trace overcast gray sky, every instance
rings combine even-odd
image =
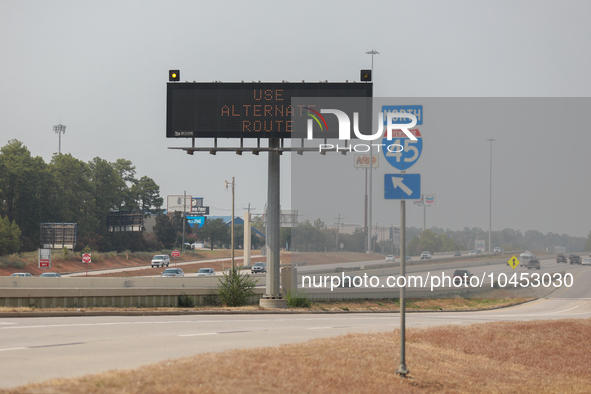
[[[236,177],[236,205],[238,212],[249,203],[260,213],[266,201],[267,155],[203,154],[190,155],[166,148],[191,144],[188,140],[165,139],[166,83],[169,69],[181,69],[181,80],[195,81],[325,81],[359,80],[359,69],[371,68],[371,57],[364,52],[374,48],[381,53],[374,58],[374,97],[588,97],[591,90],[589,38],[591,34],[591,3],[582,1],[404,1],[304,1],[296,2],[254,1],[217,2],[209,1],[0,1],[0,146],[12,139],[22,140],[32,153],[49,161],[58,148],[58,137],[51,128],[59,122],[67,126],[61,150],[87,162],[97,156],[110,161],[125,157],[136,165],[138,177],[149,175],[161,186],[161,196],[186,193],[203,198],[213,214],[230,215],[231,194],[224,189],[224,181]],[[591,215],[585,201],[591,194],[588,122],[581,116],[580,128],[541,133],[534,127],[519,131],[519,138],[495,127],[481,127],[470,134],[440,135],[435,127],[425,127],[425,149],[415,170],[423,175],[423,190],[437,195],[437,205],[428,212],[428,225],[461,230],[464,226],[488,228],[488,194],[489,138],[495,138],[493,170],[493,231],[508,227],[523,231],[531,229],[586,236],[591,228]],[[300,208],[305,218],[315,219],[317,209],[328,224],[340,213],[349,222],[363,223],[363,209],[350,207],[348,213],[321,198],[313,211]],[[282,206],[291,207],[289,154],[282,157]],[[418,208],[410,206],[407,225],[422,226],[422,217]],[[374,184],[374,197],[382,202],[384,168]],[[383,224],[400,220],[381,211],[373,217]],[[199,143],[210,146],[211,139]]]

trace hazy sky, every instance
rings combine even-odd
[[[236,176],[236,208],[239,213],[249,203],[260,213],[266,201],[267,155],[199,154],[192,156],[167,147],[190,146],[190,140],[165,138],[166,83],[169,69],[180,69],[182,81],[320,81],[359,80],[359,69],[371,68],[371,56],[364,53],[374,47],[381,54],[374,56],[374,97],[588,97],[591,90],[590,3],[582,1],[368,1],[283,2],[267,1],[173,1],[0,1],[0,146],[12,139],[21,140],[33,154],[49,162],[58,149],[58,138],[52,127],[60,122],[68,127],[62,138],[62,151],[87,162],[97,156],[110,161],[125,157],[135,164],[138,177],[149,175],[161,186],[161,196],[186,193],[204,198],[213,215],[230,215],[231,196],[223,182]],[[582,108],[579,128],[541,132],[537,127],[525,127],[518,136],[496,126],[479,125],[474,131],[442,136],[435,127],[425,127],[425,150],[415,170],[423,175],[423,190],[437,195],[437,205],[428,210],[428,225],[461,230],[464,226],[488,228],[489,138],[495,138],[493,160],[493,230],[508,228],[586,236],[591,228],[591,214],[586,201],[591,194],[588,175],[591,168],[589,127],[583,116],[589,112],[589,100],[579,100],[576,105]],[[363,223],[362,200],[345,209],[321,198],[310,213],[299,207],[304,218],[315,219],[317,210],[328,224],[340,213],[349,222]],[[291,206],[290,156],[282,156],[282,204],[285,209]],[[374,214],[374,221],[396,224],[398,207],[392,202],[392,216],[382,211]],[[422,226],[422,213],[411,205],[408,210],[407,225]],[[374,198],[383,204],[383,168],[374,182]],[[212,145],[212,140],[202,140],[200,146]],[[359,170],[359,188],[364,186]]]

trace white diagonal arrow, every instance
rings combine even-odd
[[[392,181],[394,189],[395,189],[398,187],[402,189],[407,195],[411,195],[412,194],[412,190],[407,186],[403,183],[403,178],[399,177],[391,177]]]

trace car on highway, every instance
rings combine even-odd
[[[342,281],[339,286],[340,288],[344,288],[349,287],[349,288],[354,287],[353,282],[353,277],[348,275],[342,278]]]
[[[196,276],[214,276],[215,274],[215,270],[212,268],[201,268],[197,271]]]
[[[32,277],[32,274],[28,273],[14,273],[10,276],[15,277]]]
[[[482,253],[482,250],[477,250],[476,253],[478,255],[482,255],[483,251]]]
[[[459,251],[454,252],[454,256],[453,254],[454,257],[461,256],[461,252]]]
[[[540,270],[541,269],[541,265],[539,260],[535,259],[530,259],[526,266],[529,269],[536,269]]]
[[[581,257],[579,255],[571,254],[569,257],[570,264],[581,264]]]
[[[41,273],[40,277],[61,277],[61,274],[52,272],[46,272],[42,274]]]
[[[469,254],[470,256],[475,255],[477,254],[475,250],[471,250],[470,252],[469,250]]]
[[[151,267],[164,267],[164,266],[168,267],[170,263],[170,257],[167,255],[156,255],[152,258],[151,263]]]
[[[583,258],[582,261],[581,265],[590,265],[591,267],[591,258]]]
[[[469,270],[463,269],[459,269],[454,271],[453,278],[453,283],[456,284],[467,283],[473,275]]]
[[[262,262],[256,262],[251,268],[251,274],[260,273],[266,273],[266,263]]]
[[[503,250],[499,247],[495,247],[493,250],[493,253],[501,253],[502,251]]]
[[[405,259],[405,261],[412,261],[412,258],[410,256],[406,256]]]
[[[166,268],[161,274],[162,277],[184,277],[184,273],[182,269],[180,268]]]
[[[567,259],[565,255],[563,254],[557,254],[556,258],[556,262],[559,263],[567,263]]]
[[[395,259],[393,255],[388,255],[385,257],[385,261],[388,262],[390,261],[393,262],[395,261]]]
[[[423,251],[420,256],[420,259],[431,259],[431,253],[428,251]]]

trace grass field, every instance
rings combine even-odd
[[[58,380],[1,391],[7,393],[432,393],[590,393],[591,388],[591,319],[472,324],[468,326],[447,326],[407,330],[406,364],[410,372],[407,378],[398,377],[395,372],[399,364],[399,330],[373,334],[350,334],[334,338],[314,340],[303,344],[206,354],[184,359],[167,361],[134,370],[109,372],[75,379]]]

